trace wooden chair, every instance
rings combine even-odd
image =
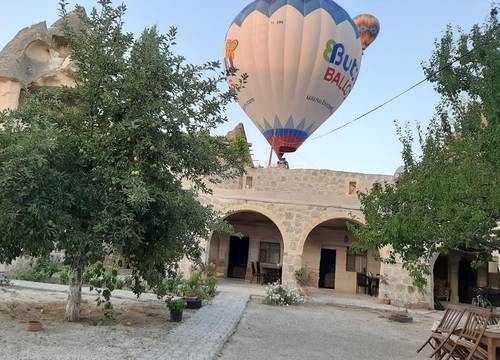
[[[260,261],[256,261],[255,264],[257,267],[257,273],[260,274],[261,278],[261,280],[260,284],[267,283],[267,274],[262,272],[261,268],[260,267]]]
[[[261,271],[261,268],[260,263],[258,260],[256,263],[255,261],[256,267],[256,276],[257,274],[259,284],[264,284],[262,283],[266,282],[266,274]]]
[[[374,277],[372,281],[372,296],[378,296],[379,294],[380,281],[380,277]]]
[[[364,288],[364,293],[367,294],[368,288],[368,277],[363,273],[357,273],[357,292],[359,292],[359,287]]]
[[[457,306],[450,305],[446,309],[438,325],[427,340],[417,351],[419,354],[428,344],[434,351],[432,355],[439,354],[445,343],[449,340],[451,336],[456,330],[465,312],[465,308]]]
[[[445,359],[447,360],[451,358],[454,359],[473,360],[488,360],[488,353],[484,348],[480,346],[480,342],[492,316],[492,313],[490,309],[477,308],[470,308],[467,312],[467,318],[463,328],[460,331],[456,340],[449,338],[442,348],[446,351],[437,359],[443,359],[448,353],[448,355]]]
[[[260,284],[262,283],[263,274],[262,274],[256,270],[256,267],[255,262],[251,262],[252,273],[252,277],[250,282],[253,283],[254,279]]]

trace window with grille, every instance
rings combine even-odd
[[[253,188],[253,177],[249,176],[247,176],[246,179],[245,183],[245,187],[246,189],[250,189]]]
[[[263,263],[278,264],[280,263],[280,243],[260,242],[260,246],[259,261]]]
[[[348,249],[347,256],[346,271],[349,272],[353,272],[366,273],[367,265],[367,253],[361,253],[352,251],[354,250]]]
[[[353,181],[349,182],[348,194],[351,195],[356,195],[357,193],[357,182]]]

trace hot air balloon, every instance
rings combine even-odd
[[[361,64],[362,51],[359,31],[353,20],[344,9],[331,0],[256,0],[245,7],[232,23],[226,37],[224,53],[226,69],[237,69],[236,75],[233,71],[228,71],[228,81],[231,89],[236,89],[235,85],[242,74],[248,74],[247,84],[238,92],[238,102],[246,113],[260,130],[273,148],[280,159],[287,153],[296,151],[339,107],[350,93],[357,79]]]
[[[354,17],[354,21],[358,28],[360,32],[361,36],[361,40],[363,51],[367,48],[374,42],[378,35],[380,31],[380,23],[378,19],[372,15],[365,14]]]

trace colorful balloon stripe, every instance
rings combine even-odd
[[[241,26],[247,17],[254,11],[259,11],[266,16],[270,17],[278,10],[284,6],[290,5],[296,8],[303,16],[307,16],[312,12],[318,9],[323,9],[327,11],[335,21],[337,25],[347,20],[352,25],[355,30],[357,38],[359,35],[358,27],[357,27],[353,20],[345,10],[334,2],[325,0],[257,0],[250,4],[237,16],[233,22],[239,26]]]

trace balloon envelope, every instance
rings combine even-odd
[[[356,81],[361,64],[362,52],[359,31],[353,20],[344,9],[331,0],[256,0],[249,4],[236,18],[231,25],[226,38],[224,55],[226,69],[237,69],[236,75],[227,75],[230,86],[233,90],[242,74],[248,75],[247,83],[238,91],[238,103],[261,131],[281,159],[286,152],[293,152],[336,111],[350,93]]]
[[[376,39],[380,31],[380,23],[378,19],[372,15],[366,14],[355,16],[354,20],[360,32],[361,36],[361,41],[363,50],[370,46]]]

